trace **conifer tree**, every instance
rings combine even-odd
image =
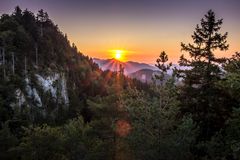
[[[161,74],[162,75],[155,75],[155,78],[160,80],[161,81],[165,80],[164,79],[165,74],[167,74],[167,70],[169,70],[171,68],[172,64],[173,63],[166,64],[168,60],[168,56],[164,50],[159,56],[160,57],[156,60],[157,64],[154,65],[160,70]]]
[[[193,115],[193,119],[198,125],[200,129],[200,133],[198,137],[198,141],[203,141],[208,140],[218,131],[223,127],[224,127],[224,123],[229,115],[234,104],[234,100],[232,100],[227,93],[220,89],[216,86],[216,82],[222,79],[223,75],[221,67],[227,60],[224,58],[217,58],[215,55],[215,51],[226,51],[229,46],[226,41],[227,33],[221,34],[220,31],[223,19],[216,19],[215,13],[210,9],[201,21],[201,24],[197,26],[192,36],[193,44],[181,44],[182,51],[187,51],[189,54],[189,60],[182,55],[180,58],[179,64],[185,68],[184,70],[178,70],[178,75],[183,78],[183,85],[181,89],[180,97],[181,101],[181,110],[183,114],[189,113]]]
[[[17,7],[16,5],[15,10],[13,14],[15,19],[19,22],[21,22],[22,15],[22,11],[18,5]]]
[[[40,9],[37,15],[37,19],[39,23],[40,21],[40,34],[42,38],[43,35],[43,24],[49,20],[49,18],[47,12],[44,12],[42,8],[41,11]]]
[[[192,36],[193,44],[187,44],[181,43],[182,51],[185,51],[189,53],[190,59],[187,59],[182,55],[179,62],[180,66],[190,67],[190,70],[180,70],[180,75],[184,77],[184,83],[190,85],[207,85],[207,86],[211,84],[213,80],[219,79],[221,75],[220,65],[224,63],[227,60],[224,58],[217,58],[213,52],[217,50],[226,51],[229,46],[226,40],[228,33],[221,34],[220,31],[223,19],[216,20],[215,13],[210,9],[203,19],[201,19],[201,24],[196,26],[196,28]]]

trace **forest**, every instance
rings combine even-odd
[[[206,13],[189,35],[193,42],[181,42],[181,50],[185,53],[179,59],[178,63],[180,68],[174,67],[172,63],[168,61],[168,54],[164,51],[160,52],[155,63],[161,74],[155,75],[153,83],[144,83],[124,75],[124,67],[115,72],[108,70],[104,71],[89,57],[80,52],[74,43],[70,44],[68,38],[49,17],[47,12],[40,10],[36,15],[27,9],[23,10],[18,5],[11,14],[2,14],[0,20],[0,160],[7,160],[155,160],[240,160],[240,52],[232,53],[232,57],[219,57],[218,52],[228,50],[229,46],[227,41],[228,33],[222,30],[223,19],[217,19],[215,14],[211,9]],[[165,77],[169,68],[173,70],[171,77],[166,80]]]

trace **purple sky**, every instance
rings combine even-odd
[[[180,55],[180,42],[191,42],[191,36],[196,25],[208,10],[211,9],[215,12],[218,18],[224,18],[222,32],[229,32],[228,42],[231,44],[228,53],[221,53],[221,55],[225,54],[229,56],[236,51],[240,51],[240,0],[168,0],[164,1],[158,0],[64,0],[0,0],[0,14],[7,13],[11,13],[17,4],[23,9],[27,8],[35,13],[41,8],[48,12],[51,19],[57,24],[63,32],[67,34],[72,43],[73,41],[83,53],[93,57],[104,58],[111,58],[110,50],[121,49],[126,51],[126,59],[129,60],[141,61],[149,63],[153,63],[161,51],[164,50],[169,54],[171,60],[176,62]]]

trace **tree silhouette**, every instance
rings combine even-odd
[[[179,62],[180,66],[184,66],[186,68],[184,70],[178,69],[178,75],[183,78],[183,85],[181,89],[180,97],[181,101],[181,109],[183,113],[191,113],[194,121],[196,121],[200,128],[200,133],[198,139],[200,141],[209,140],[218,130],[224,126],[224,123],[231,111],[234,101],[222,90],[217,87],[216,82],[222,79],[222,75],[223,73],[221,67],[225,62],[227,60],[224,58],[217,58],[214,53],[214,51],[219,50],[224,51],[228,49],[228,45],[226,40],[227,36],[227,33],[222,34],[219,32],[221,28],[222,23],[222,19],[217,20],[213,11],[210,9],[201,21],[201,24],[197,26],[192,36],[193,44],[181,44],[182,51],[187,51],[189,54],[189,60],[182,55]]]
[[[181,43],[182,51],[186,51],[189,53],[190,59],[187,59],[182,55],[179,62],[180,66],[183,66],[191,68],[190,70],[179,70],[180,76],[184,77],[185,84],[194,85],[209,85],[213,79],[219,79],[220,73],[221,75],[221,70],[219,64],[222,64],[227,60],[223,58],[216,58],[214,52],[215,50],[219,50],[223,51],[227,50],[229,46],[226,40],[228,33],[223,34],[219,33],[223,20],[223,19],[216,20],[215,13],[210,9],[203,19],[201,19],[201,26],[197,25],[192,37],[194,44],[187,44]]]
[[[42,38],[43,35],[43,24],[49,20],[49,17],[46,11],[45,13],[42,8],[41,11],[40,9],[37,15],[37,19],[39,23],[40,21],[40,34]]]
[[[168,56],[164,50],[159,56],[160,57],[156,60],[157,64],[154,65],[160,70],[161,74],[159,75],[155,75],[155,78],[160,80],[161,81],[165,80],[164,79],[165,74],[167,74],[167,70],[169,70],[171,68],[172,64],[173,63],[166,64],[168,60]]]

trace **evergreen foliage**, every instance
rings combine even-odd
[[[2,14],[0,20],[0,134],[0,159],[21,159],[48,160],[52,159],[69,160],[164,160],[216,160],[235,160],[240,159],[240,78],[240,53],[236,53],[230,58],[218,58],[216,52],[228,50],[227,33],[222,34],[220,31],[223,20],[217,18],[212,10],[208,11],[192,35],[193,43],[181,44],[182,50],[189,53],[189,59],[182,55],[178,63],[186,69],[175,69],[172,78],[166,80],[167,71],[173,68],[172,63],[168,63],[168,54],[162,51],[156,62],[161,75],[155,75],[155,80],[162,83],[145,84],[124,76],[124,69],[121,65],[118,72],[103,71],[88,57],[79,52],[75,44],[70,44],[66,34],[62,33],[49,17],[46,11],[41,10],[35,15],[27,9],[23,11],[18,5],[12,14]],[[46,90],[43,85],[47,86],[50,82],[52,88]]]

